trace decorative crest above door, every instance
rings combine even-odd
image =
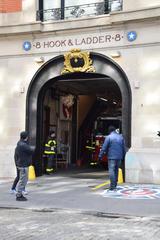
[[[61,73],[62,74],[68,73],[81,72],[95,72],[95,69],[93,65],[92,64],[92,59],[90,57],[90,53],[88,52],[82,51],[79,49],[73,49],[65,54],[64,55],[64,67]]]

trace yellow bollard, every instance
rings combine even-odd
[[[123,182],[123,176],[122,169],[120,167],[118,170],[118,184],[124,183]]]
[[[35,174],[35,170],[33,165],[30,165],[29,168],[28,176],[28,180],[35,180],[36,176]]]

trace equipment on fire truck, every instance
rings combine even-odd
[[[92,133],[90,140],[89,138],[87,141],[86,149],[88,150],[89,160],[90,163],[88,163],[92,166],[94,166],[98,164],[98,156],[102,146],[105,139],[105,136],[101,135],[96,135],[95,137]],[[105,155],[102,160],[102,163],[106,163],[107,162],[107,158]]]
[[[99,165],[99,159],[98,157],[103,144],[105,140],[106,135],[108,134],[107,130],[110,125],[112,124],[116,127],[116,131],[119,132],[121,132],[121,119],[117,117],[112,117],[98,116],[92,124],[92,126],[87,128],[83,138],[84,139],[84,143],[83,148],[85,145],[85,149],[83,152],[83,158],[90,166],[94,166]],[[103,155],[103,157],[101,163],[103,165],[106,167],[108,163],[108,160],[106,155]]]
[[[94,161],[97,162],[98,162],[98,157],[103,144],[105,139],[105,136],[103,135],[96,135],[95,138],[95,151],[93,157]],[[107,161],[107,157],[105,154],[102,159],[102,163],[106,163]]]

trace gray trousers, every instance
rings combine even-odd
[[[22,190],[23,192],[27,184],[28,178],[28,169],[30,168],[26,167],[22,168],[24,167],[18,167],[19,171],[19,180],[17,188],[17,192],[16,196],[18,197],[22,196]]]

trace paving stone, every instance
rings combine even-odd
[[[160,232],[159,228],[160,222],[160,218],[142,217],[127,217],[119,216],[113,218],[105,216],[98,216],[90,214],[73,211],[65,210],[58,210],[49,212],[27,210],[17,209],[0,209],[0,239],[3,240],[16,240],[36,240],[34,239],[42,240],[80,240],[84,239],[89,240],[121,240],[119,239],[128,240],[137,239],[146,240],[160,240]]]

